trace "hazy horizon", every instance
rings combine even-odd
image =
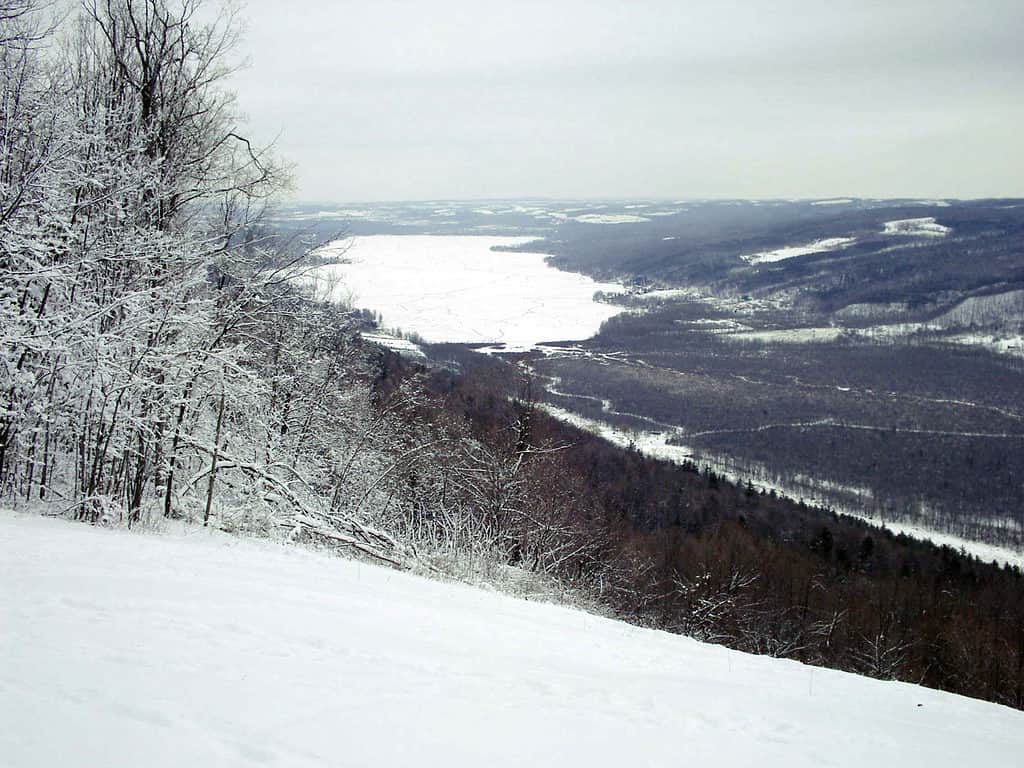
[[[257,139],[266,142],[280,134],[278,153],[297,165],[295,199],[311,201],[378,201],[448,199],[669,199],[980,198],[1024,196],[1024,102],[1024,57],[1019,42],[1024,6],[1007,0],[869,3],[841,0],[826,7],[800,0],[765,5],[749,2],[569,2],[493,5],[446,0],[427,6],[400,1],[339,5],[320,0],[304,3],[301,12],[282,13],[279,3],[252,0],[245,10],[248,32],[243,52],[252,65],[231,80]]]
[[[406,198],[350,199],[303,197],[292,194],[288,197],[287,204],[301,206],[323,204],[353,205],[360,204],[371,205],[447,203],[526,202],[551,203],[609,203],[692,204],[726,202],[787,203],[811,203],[819,201],[831,201],[850,200],[856,202],[908,201],[917,203],[938,202],[967,202],[989,200],[1024,200],[1024,193],[1016,195],[993,195],[981,197],[915,196],[860,197],[851,195],[833,195],[821,197],[740,197],[723,195],[715,197],[659,196],[644,195],[630,196],[613,195],[601,196],[567,196],[521,195],[478,197],[456,197],[430,196]]]

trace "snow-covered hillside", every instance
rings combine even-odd
[[[937,223],[935,217],[925,217],[921,218],[904,219],[885,222],[883,234],[890,235],[924,236],[933,237],[944,237],[951,232],[951,228]]]
[[[204,531],[157,536],[104,530],[66,522],[2,514],[0,520],[0,753],[6,768],[49,766],[551,766],[916,766],[1015,766],[1024,752],[1024,713],[967,698],[739,653],[581,613],[276,545],[234,539]]]
[[[745,261],[753,265],[772,263],[801,256],[845,248],[856,242],[856,238],[848,237],[837,237],[817,240],[808,244],[782,247],[774,250],[761,252],[740,257]]]

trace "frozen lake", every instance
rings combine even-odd
[[[495,251],[491,247],[520,245],[535,239],[527,237],[397,235],[357,237],[328,244],[320,253],[340,255],[346,262],[318,269],[317,280],[323,292],[352,305],[381,313],[383,327],[416,333],[429,342],[496,343],[514,350],[528,349],[543,341],[584,340],[595,334],[603,321],[621,312],[622,308],[594,301],[595,292],[622,292],[619,284],[599,283],[583,275],[560,271],[546,264],[544,254]]]

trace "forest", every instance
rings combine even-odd
[[[1021,573],[725,481],[695,464],[680,468],[622,450],[547,418],[537,407],[541,385],[508,363],[458,348],[438,351],[443,364],[413,364],[362,339],[373,320],[351,308],[315,301],[303,280],[312,262],[306,245],[270,235],[264,223],[273,201],[288,187],[288,166],[248,137],[227,81],[241,20],[229,14],[210,17],[196,0],[87,0],[78,12],[57,20],[36,0],[6,0],[0,8],[0,344],[0,498],[6,508],[35,510],[100,525],[158,529],[168,519],[319,546],[442,577],[494,582],[735,648],[926,685],[1024,708],[1024,592]]]

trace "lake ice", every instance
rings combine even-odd
[[[620,284],[599,283],[583,275],[558,270],[545,263],[545,254],[493,251],[491,247],[520,245],[536,238],[521,237],[407,235],[384,235],[353,238],[332,243],[320,250],[323,255],[339,255],[345,262],[319,268],[316,277],[321,290],[354,306],[380,312],[383,327],[416,333],[428,342],[498,343],[514,350],[528,349],[543,341],[583,340],[595,335],[603,321],[621,312],[622,308],[594,301],[594,292],[621,293]]]

